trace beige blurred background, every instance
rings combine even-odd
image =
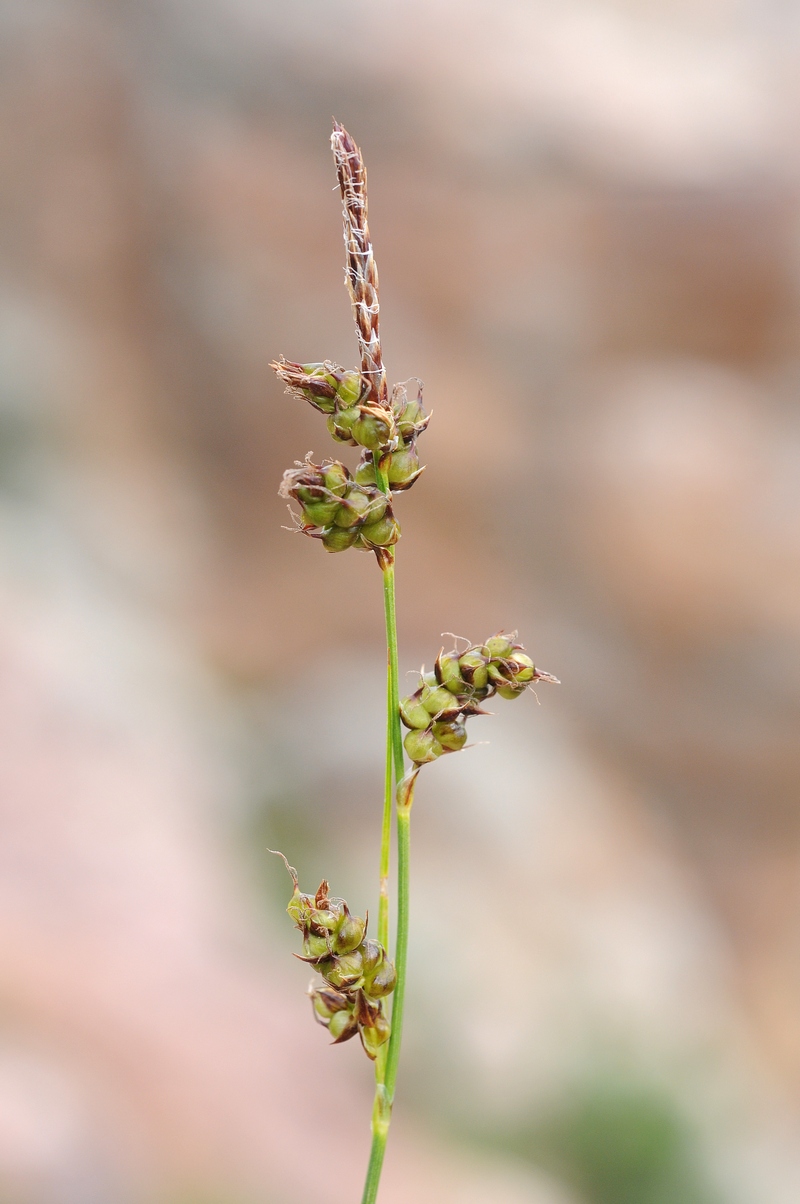
[[[381,1204],[795,1204],[800,1197],[800,222],[800,10],[787,0],[85,0],[5,0],[0,11],[0,1194],[4,1204],[356,1204],[368,1147],[372,1069],[354,1044],[331,1050],[310,1016],[286,905],[288,878],[266,846],[281,846],[311,889],[324,874],[357,911],[375,907],[382,755],[381,580],[371,556],[332,556],[288,531],[277,483],[294,458],[332,451],[320,415],[283,395],[267,366],[273,356],[355,362],[329,132],[334,113],[362,144],[370,173],[371,223],[382,279],[384,348],[391,379],[421,376],[434,418],[420,446],[429,471],[399,505],[398,581],[403,672],[431,662],[446,630],[477,640],[515,626],[537,661],[564,681],[478,722],[480,746],[425,769],[415,804],[411,965],[406,1044]]]

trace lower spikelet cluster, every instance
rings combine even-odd
[[[395,989],[396,972],[382,945],[366,935],[367,919],[351,915],[346,901],[330,896],[327,880],[322,882],[315,895],[305,894],[299,890],[296,872],[286,863],[294,883],[294,892],[286,910],[303,936],[303,954],[296,956],[312,966],[322,979],[322,985],[313,984],[309,988],[315,1019],[329,1031],[335,1044],[343,1043],[358,1034],[369,1058],[374,1060],[380,1048],[389,1038],[391,1030],[381,1001]]]
[[[416,765],[427,763],[446,753],[458,751],[466,745],[467,735],[465,723],[470,716],[488,713],[478,704],[494,695],[507,699],[519,698],[536,680],[558,684],[558,679],[538,668],[516,640],[516,632],[509,636],[499,633],[480,645],[471,645],[463,651],[439,652],[433,672],[423,673],[419,688],[400,703],[400,715],[405,726],[410,729],[404,741],[406,752]]]

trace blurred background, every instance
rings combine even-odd
[[[434,418],[419,447],[429,471],[398,504],[401,671],[431,663],[447,630],[475,640],[515,627],[538,663],[563,681],[473,724],[479,747],[425,768],[415,803],[408,1031],[381,1204],[795,1204],[800,1196],[800,327],[800,9],[775,0],[4,0],[0,15],[0,1191],[2,1204],[355,1204],[370,1142],[371,1066],[354,1043],[332,1050],[311,1018],[288,916],[289,878],[266,846],[282,848],[312,891],[324,874],[357,912],[375,909],[382,775],[383,636],[380,576],[370,555],[331,556],[290,532],[277,484],[294,459],[333,452],[320,415],[284,395],[268,367],[271,357],[356,362],[329,139],[334,113],[366,153],[389,380],[422,377]]]

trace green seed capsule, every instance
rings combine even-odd
[[[441,756],[444,750],[438,740],[433,735],[429,728],[427,731],[412,730],[405,737],[404,746],[408,755],[415,764],[426,764]]]
[[[420,474],[421,470],[419,458],[414,445],[407,445],[400,448],[391,454],[387,473],[389,485],[398,491],[411,486]]]
[[[369,506],[364,515],[364,524],[371,526],[381,521],[385,516],[389,503],[388,497],[377,490],[371,493]]]
[[[395,988],[397,977],[395,967],[388,959],[384,959],[382,963],[375,969],[370,977],[364,979],[364,991],[370,998],[375,999],[381,998],[392,993]]]
[[[391,515],[387,514],[377,522],[365,524],[361,529],[360,533],[363,544],[368,547],[375,547],[379,548],[392,546],[399,539],[400,531],[398,524]]]
[[[362,525],[370,508],[371,502],[369,495],[363,492],[350,490],[342,500],[336,513],[335,522],[337,526],[346,529]]]
[[[317,996],[312,996],[312,1004],[316,1020],[327,1026],[333,1014],[327,1007],[323,1001]]]
[[[415,398],[409,399],[404,388],[396,390],[392,400],[394,412],[399,434],[406,443],[415,435],[423,430],[427,425],[429,418],[423,407],[421,393]]]
[[[323,987],[322,990],[313,990],[309,992],[314,1013],[314,1017],[320,1024],[327,1027],[331,1016],[344,1009],[352,1008],[352,1004],[346,996],[330,987]]]
[[[389,1022],[381,1013],[375,1020],[373,1025],[366,1027],[361,1027],[360,1034],[364,1049],[370,1059],[375,1060],[380,1049],[390,1037],[391,1029]]]
[[[400,704],[400,715],[405,726],[414,729],[425,729],[430,725],[431,716],[419,700],[419,690],[416,693],[402,700]]]
[[[314,526],[328,526],[333,523],[340,507],[340,502],[337,498],[329,501],[319,501],[303,504],[303,521]]]
[[[294,920],[298,927],[307,927],[310,922],[310,917],[314,907],[314,900],[312,896],[303,893],[302,894],[296,886],[294,892],[286,910],[290,917]]]
[[[434,723],[432,730],[434,736],[447,752],[458,751],[464,747],[467,739],[467,734],[465,724],[457,720],[450,722]]]
[[[522,695],[526,691],[527,687],[525,683],[513,684],[499,685],[497,688],[497,694],[502,698],[512,700]]]
[[[343,373],[337,389],[338,402],[342,408],[352,407],[358,402],[366,388],[366,383],[359,372],[354,371],[348,371]]]
[[[469,688],[461,676],[458,659],[455,654],[443,654],[436,660],[436,675],[440,684],[453,694],[468,692]]]
[[[348,953],[358,948],[362,941],[366,930],[366,923],[364,919],[350,915],[349,911],[345,911],[341,924],[334,936],[334,947],[337,953],[342,954]]]
[[[419,701],[431,717],[445,710],[451,709],[454,705],[453,694],[444,687],[438,686],[432,687],[426,684],[422,688]]]
[[[323,1025],[327,1026],[333,1015],[344,1010],[352,1010],[352,1005],[348,998],[340,993],[329,988],[315,989],[310,992],[315,1018]]]
[[[326,932],[333,932],[341,923],[343,912],[342,908],[334,905],[328,908],[322,909],[314,909],[311,915],[311,925],[314,930],[320,930],[323,935]],[[333,904],[333,900],[328,902]]]
[[[307,395],[307,398],[319,411],[327,416],[335,414],[336,402],[336,397],[327,397]]]
[[[294,497],[302,506],[329,500],[327,492],[323,484],[316,480],[301,480],[290,484],[286,494]],[[285,474],[285,479],[290,476],[291,470]]]
[[[407,426],[413,426],[415,429],[429,421],[429,416],[424,408],[421,395],[419,395],[415,398],[408,398],[403,405],[401,414],[397,421],[404,423]]]
[[[352,427],[359,414],[358,407],[347,410],[339,411],[327,418],[327,424],[329,432],[335,441],[355,445],[355,440],[352,435]]]
[[[368,485],[377,486],[377,480],[374,463],[371,455],[369,455],[361,460],[354,475],[356,482],[362,485]]]
[[[324,957],[330,953],[330,944],[329,939],[325,936],[315,934],[310,932],[305,938],[303,944],[304,956],[314,958],[320,958]]]
[[[532,681],[535,675],[535,668],[533,660],[529,656],[517,650],[509,659],[509,664],[512,670],[513,677],[516,682],[521,682],[526,683]]]
[[[362,967],[365,977],[371,976],[381,964],[385,958],[385,952],[381,944],[376,940],[369,938],[364,941],[361,947],[362,961]]]
[[[488,640],[481,650],[485,657],[489,659],[510,657],[513,650],[513,644],[511,639],[501,634],[498,634]]]
[[[478,650],[469,650],[459,658],[459,666],[462,678],[472,686],[479,690],[485,688],[488,683],[488,672],[485,660]]]
[[[322,465],[323,476],[326,489],[339,498],[344,495],[350,483],[350,474],[344,465],[337,461],[333,461]]]
[[[380,416],[372,410],[368,411],[362,408],[360,415],[351,427],[351,435],[358,444],[372,451],[380,451],[390,444],[394,434],[390,415]]]
[[[355,984],[361,977],[363,965],[360,952],[357,950],[329,959],[332,964],[328,965],[328,960],[318,966],[319,971],[330,985],[339,988],[347,988]]]
[[[306,375],[328,381],[335,389],[337,378],[335,374],[336,370],[335,365],[329,361],[322,361],[298,365]],[[339,369],[339,374],[344,370]]]
[[[344,529],[334,526],[325,531],[321,537],[321,542],[328,552],[340,552],[352,547],[356,540],[358,532],[353,529]]]
[[[355,1035],[358,1030],[358,1026],[352,1013],[345,1011],[339,1011],[332,1016],[328,1025],[329,1032],[336,1043],[342,1043]]]
[[[314,990],[311,998],[318,999],[330,1014],[346,1009],[351,1008],[351,1003],[346,996],[330,988],[322,987]]]
[[[354,438],[353,432],[353,428],[360,419],[360,409],[357,405],[349,408],[338,408],[335,417],[335,422],[338,429],[343,433],[347,434],[349,438]]]

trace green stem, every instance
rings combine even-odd
[[[387,724],[385,781],[380,862],[380,879],[378,925],[378,940],[387,950],[389,946],[389,889],[391,826],[394,782],[399,782],[404,773],[402,738],[399,714],[399,679],[394,570],[394,554],[383,569],[384,604],[387,651]],[[373,457],[378,485],[384,494],[389,494],[388,478],[381,468],[379,455],[374,452]]]
[[[401,723],[399,709],[399,680],[398,649],[396,621],[394,558],[384,571],[384,596],[390,683],[389,688],[389,698],[390,712],[388,718],[388,729],[391,735],[391,742],[394,767],[394,777],[396,785],[402,780],[405,770]]]
[[[399,1038],[402,1025],[404,977],[407,943],[408,913],[407,909],[408,857],[407,824],[405,838],[401,833],[400,812],[398,808],[399,859],[398,864],[398,926],[396,964],[398,972],[398,982],[393,996],[392,1031],[388,1050],[382,1049],[376,1062],[376,1089],[372,1120],[373,1139],[362,1200],[362,1204],[375,1204],[386,1147],[399,1051]],[[392,806],[395,786],[403,779],[404,763],[399,706],[399,677],[395,590],[394,553],[383,562],[384,605],[387,647],[387,726],[385,783],[381,846],[378,939],[387,949],[389,940],[389,885]],[[389,492],[388,481],[380,466],[379,455],[374,455],[377,484],[385,494]],[[391,1091],[386,1086],[387,1074],[391,1074]]]
[[[391,655],[387,653],[387,722],[385,779],[380,861],[380,881],[378,923],[378,940],[386,950],[389,946],[389,885],[393,784],[393,743],[392,730],[393,676]],[[384,576],[384,590],[386,585]]]
[[[392,1022],[386,1068],[385,1086],[390,1109],[393,1103],[401,1045],[407,971],[408,934],[409,926],[409,866],[410,844],[410,816],[418,770],[417,768],[398,784],[397,795],[398,877],[398,902],[397,935],[395,951],[395,963],[397,974],[397,982],[393,995]]]
[[[391,1116],[401,1045],[404,1009],[408,941],[408,929],[410,826],[410,815],[417,773],[416,771],[402,780],[397,791],[398,873],[398,913],[395,958],[397,982],[393,996],[391,1036],[384,1070],[385,1080],[377,1083],[372,1120],[373,1139],[362,1200],[362,1204],[375,1204],[377,1196]]]
[[[387,723],[385,781],[380,860],[378,927],[378,939],[385,950],[389,949],[389,887],[393,790],[396,745],[395,734],[395,715],[399,726],[399,712],[396,619],[394,593],[394,561],[383,569],[385,614],[387,645]],[[376,1081],[379,1086],[384,1083],[387,1052],[384,1046],[379,1052],[376,1062]],[[401,770],[402,775],[402,748],[401,744]]]
[[[391,1110],[385,1087],[381,1084],[377,1084],[372,1119],[372,1130],[373,1136],[362,1199],[362,1204],[375,1204],[377,1196],[387,1141]]]

